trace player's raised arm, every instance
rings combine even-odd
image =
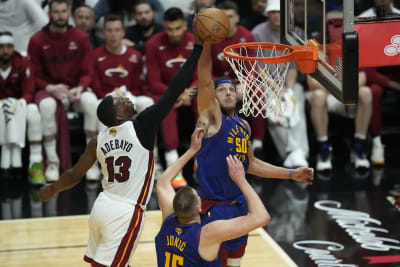
[[[64,191],[73,187],[79,183],[89,168],[95,163],[96,159],[96,153],[97,139],[95,138],[90,141],[87,146],[84,153],[80,158],[78,162],[70,169],[63,173],[58,181],[54,183],[50,184],[43,185],[40,190],[39,196],[42,201],[46,201],[50,199],[56,193]]]
[[[215,91],[214,84],[212,78],[211,44],[209,43],[203,43],[203,50],[199,60],[198,67],[199,93],[198,91],[198,110],[200,114],[208,110],[213,110],[220,109],[215,99]]]
[[[185,165],[197,152],[201,147],[201,142],[204,135],[204,129],[200,128],[196,128],[192,135],[191,140],[191,145],[189,149],[173,164],[167,168],[167,169],[159,178],[156,186],[158,203],[162,213],[162,222],[173,212],[173,199],[175,195],[175,191],[171,184],[171,180],[180,172]]]
[[[212,250],[218,251],[220,243],[224,241],[233,239],[246,234],[255,229],[265,225],[270,221],[270,216],[264,205],[252,187],[250,186],[245,177],[245,173],[243,165],[240,160],[235,157],[230,155],[226,160],[229,168],[229,174],[231,178],[237,185],[244,195],[247,201],[249,211],[248,215],[228,220],[218,220],[210,223],[203,227],[200,239],[199,248],[199,252],[202,257],[210,257]],[[212,257],[207,259],[208,260],[212,260]]]

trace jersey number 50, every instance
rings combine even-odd
[[[172,262],[171,259],[171,253],[166,251],[165,252],[165,267],[176,267],[183,266],[184,258],[181,256],[174,254],[172,254]]]
[[[128,180],[130,175],[129,171],[131,164],[131,159],[127,156],[119,156],[114,162],[114,157],[109,157],[105,159],[106,165],[107,163],[108,177],[108,182],[112,183],[113,181],[114,183],[114,179],[118,181],[119,182],[124,182]],[[115,166],[119,166],[119,172],[117,173],[114,172],[114,168]]]

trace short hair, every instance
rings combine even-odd
[[[84,8],[82,7],[90,9],[93,17],[94,19],[94,11],[92,7],[86,4],[82,4],[84,5],[80,5],[75,8],[74,13],[73,12],[74,18],[77,14],[77,12],[79,8]]]
[[[122,28],[124,28],[124,22],[121,16],[116,14],[109,14],[111,15],[107,15],[104,20],[104,29],[105,27],[108,22],[119,21],[121,22]]]
[[[110,96],[105,97],[100,103],[97,108],[97,116],[100,121],[109,128],[115,124],[115,107],[113,97],[109,95]]]
[[[51,10],[53,3],[57,3],[60,4],[65,3],[69,8],[69,1],[67,0],[51,0],[49,3],[49,10]]]
[[[185,20],[184,15],[181,9],[174,7],[167,9],[164,14],[164,21],[172,22],[173,21],[181,20]]]
[[[235,10],[237,14],[238,12],[239,14],[239,9],[237,4],[235,2],[228,0],[222,2],[217,5],[217,8],[224,10]]]
[[[184,186],[177,191],[175,196],[173,200],[173,209],[175,213],[178,218],[186,219],[190,219],[194,217],[196,213],[196,209],[198,204],[198,199],[195,193],[194,192],[192,187],[188,186]]]
[[[155,11],[155,8],[153,4],[146,0],[139,0],[135,3],[134,7],[134,11],[136,12],[136,8],[138,5],[145,4],[149,5],[152,11]]]

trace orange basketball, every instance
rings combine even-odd
[[[194,26],[194,30],[201,39],[206,42],[214,43],[218,43],[226,38],[230,30],[230,20],[221,9],[213,8],[208,8],[198,14],[196,22]]]

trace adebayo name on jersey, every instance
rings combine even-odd
[[[105,155],[111,151],[119,149],[119,150],[123,150],[127,152],[130,152],[133,146],[133,144],[127,141],[122,139],[118,140],[119,139],[113,139],[101,146],[101,150],[104,155]]]

